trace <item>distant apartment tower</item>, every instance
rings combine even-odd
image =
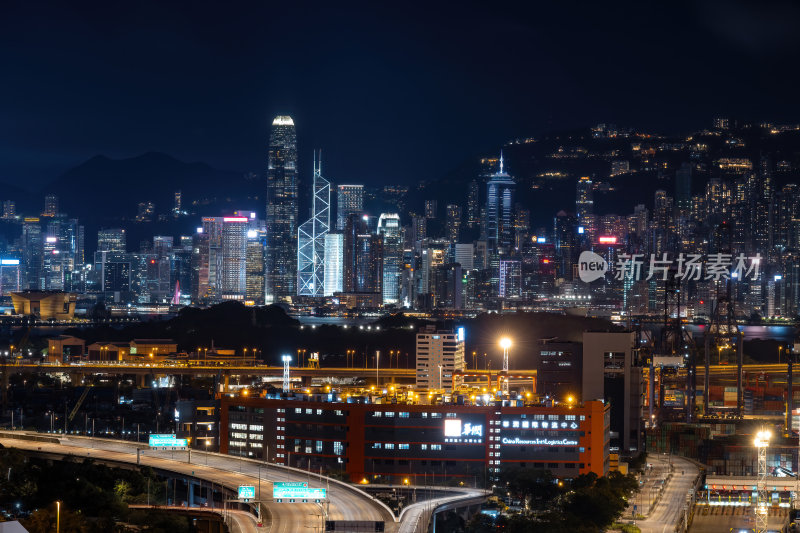
[[[593,193],[593,181],[588,177],[584,176],[578,180],[576,188],[576,206],[577,224],[590,234],[594,234],[593,221],[594,208]]]
[[[400,216],[395,213],[382,213],[379,218],[378,225],[378,234],[383,238],[383,298],[384,304],[395,304],[399,301],[400,291],[400,278],[403,260],[403,246],[402,229],[400,225]]]
[[[692,165],[689,163],[683,163],[680,168],[676,171],[675,184],[675,203],[680,214],[687,214],[691,211],[692,203]]]
[[[267,246],[265,266],[265,302],[272,303],[288,299],[296,294],[297,258],[298,186],[296,132],[293,120],[290,116],[278,116],[273,120],[268,153],[267,188],[266,222],[267,228]]]
[[[471,228],[478,226],[480,222],[479,185],[477,180],[473,179],[469,184],[467,202],[467,226]]]
[[[126,252],[126,230],[122,228],[99,229],[98,232],[97,251],[119,252],[122,253]]]
[[[155,213],[155,204],[151,201],[146,201],[144,202],[140,202],[137,206],[137,214],[135,220],[138,222],[150,222],[153,220]]]
[[[344,235],[341,233],[328,233],[325,237],[325,266],[324,289],[324,296],[332,296],[336,293],[343,292],[344,288],[343,284],[344,254]]]
[[[427,239],[427,218],[420,216],[412,214],[412,242],[419,242],[423,241]]]
[[[459,333],[452,330],[437,331],[433,326],[428,326],[419,332],[416,337],[416,388],[426,390],[441,390],[447,393],[451,393],[458,389],[464,380],[457,372],[462,372],[465,368],[465,343],[463,337]]]
[[[630,165],[628,160],[615,160],[611,162],[610,173],[609,172],[610,177],[614,177],[619,175],[626,174],[630,172]]]
[[[174,193],[174,198],[173,217],[178,218],[182,213],[182,194],[180,190],[179,190]]]
[[[16,218],[16,207],[15,202],[11,200],[3,201],[3,213],[2,218],[5,220],[12,220]]]
[[[330,228],[330,183],[321,176],[321,152],[318,160],[315,152],[313,172],[313,181],[312,214],[311,218],[300,225],[298,229],[297,284],[297,294],[302,296],[323,297],[325,290],[324,284],[325,274],[325,237],[328,233]]]
[[[339,185],[337,188],[337,230],[344,230],[348,215],[359,214],[363,211],[363,185]]]
[[[498,173],[493,174],[487,185],[486,220],[486,228],[487,248],[493,252],[500,248],[508,248],[514,244],[514,222],[513,215],[515,182],[504,170],[504,161],[501,153]]]
[[[425,200],[425,218],[430,219],[436,219],[438,210],[438,200]]]
[[[461,206],[456,204],[448,204],[446,208],[447,222],[447,228],[448,240],[453,244],[459,242],[461,229],[462,215]]]
[[[45,196],[44,207],[42,214],[43,217],[54,217],[58,215],[59,211],[59,201],[58,196],[50,194]]]

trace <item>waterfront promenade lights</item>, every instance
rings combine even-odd
[[[772,433],[768,430],[761,430],[757,432],[754,442],[758,456],[758,470],[757,487],[758,497],[756,505],[754,506],[755,522],[755,533],[763,533],[767,531],[769,500],[766,483],[767,471],[767,466],[766,453]]]
[[[283,392],[290,392],[290,374],[289,367],[291,360],[291,355],[282,355],[283,369]]]
[[[508,373],[509,369],[509,350],[512,345],[511,339],[507,337],[502,337],[499,342],[500,346],[503,350],[503,371],[506,375],[504,377],[502,389],[503,394],[507,397],[509,394]]]

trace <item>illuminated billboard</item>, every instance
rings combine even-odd
[[[178,439],[175,434],[151,434],[149,437],[149,446],[156,448],[184,448],[188,446],[188,442],[187,439]]]
[[[618,239],[614,236],[600,236],[597,241],[601,244],[616,244]]]
[[[322,500],[326,499],[326,489],[322,488],[309,488],[307,482],[273,482],[273,498],[276,500]]]
[[[17,266],[21,263],[19,259],[1,259],[0,261],[0,265],[3,266]]]

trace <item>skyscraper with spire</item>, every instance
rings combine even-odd
[[[330,183],[321,176],[321,151],[319,157],[315,154],[313,176],[313,190],[311,218],[300,225],[298,229],[297,282],[297,295],[320,297],[325,294],[325,240],[330,228]]]
[[[296,293],[297,267],[298,191],[296,134],[293,119],[289,116],[277,116],[273,121],[269,142],[267,180],[267,200],[266,211],[267,239],[265,269],[265,302],[271,303],[290,299]]]
[[[504,171],[504,159],[501,151],[499,169],[491,178],[487,184],[486,225],[486,232],[487,248],[492,252],[513,246],[514,242],[514,195],[515,183],[509,174]]]

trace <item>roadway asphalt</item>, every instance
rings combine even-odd
[[[661,497],[644,520],[637,520],[636,525],[641,529],[642,533],[662,533],[673,530],[683,515],[687,494],[693,486],[700,469],[695,464],[680,457],[672,456],[673,473],[672,478],[668,481]],[[670,457],[662,455],[649,455],[648,460],[661,475],[665,476],[669,469]],[[623,521],[629,521],[625,517]]]
[[[261,489],[264,502],[262,510],[265,527],[260,530],[279,533],[320,531],[324,518],[324,513],[319,503],[277,503],[271,501],[272,481],[307,481],[311,487],[328,487],[329,504],[325,506],[330,520],[367,520],[386,521],[386,532],[394,532],[397,528],[388,511],[369,496],[364,496],[334,483],[328,484],[312,473],[303,473],[229,456],[192,451],[192,462],[187,463],[187,452],[158,451],[147,449],[141,455],[141,464],[216,483],[234,491],[242,484],[257,485],[261,477]],[[74,437],[60,438],[61,443],[47,443],[0,437],[0,442],[5,446],[53,453],[95,458],[128,463],[136,463],[136,443]],[[257,533],[255,518],[249,519],[249,513],[234,513],[233,518],[242,533]]]

